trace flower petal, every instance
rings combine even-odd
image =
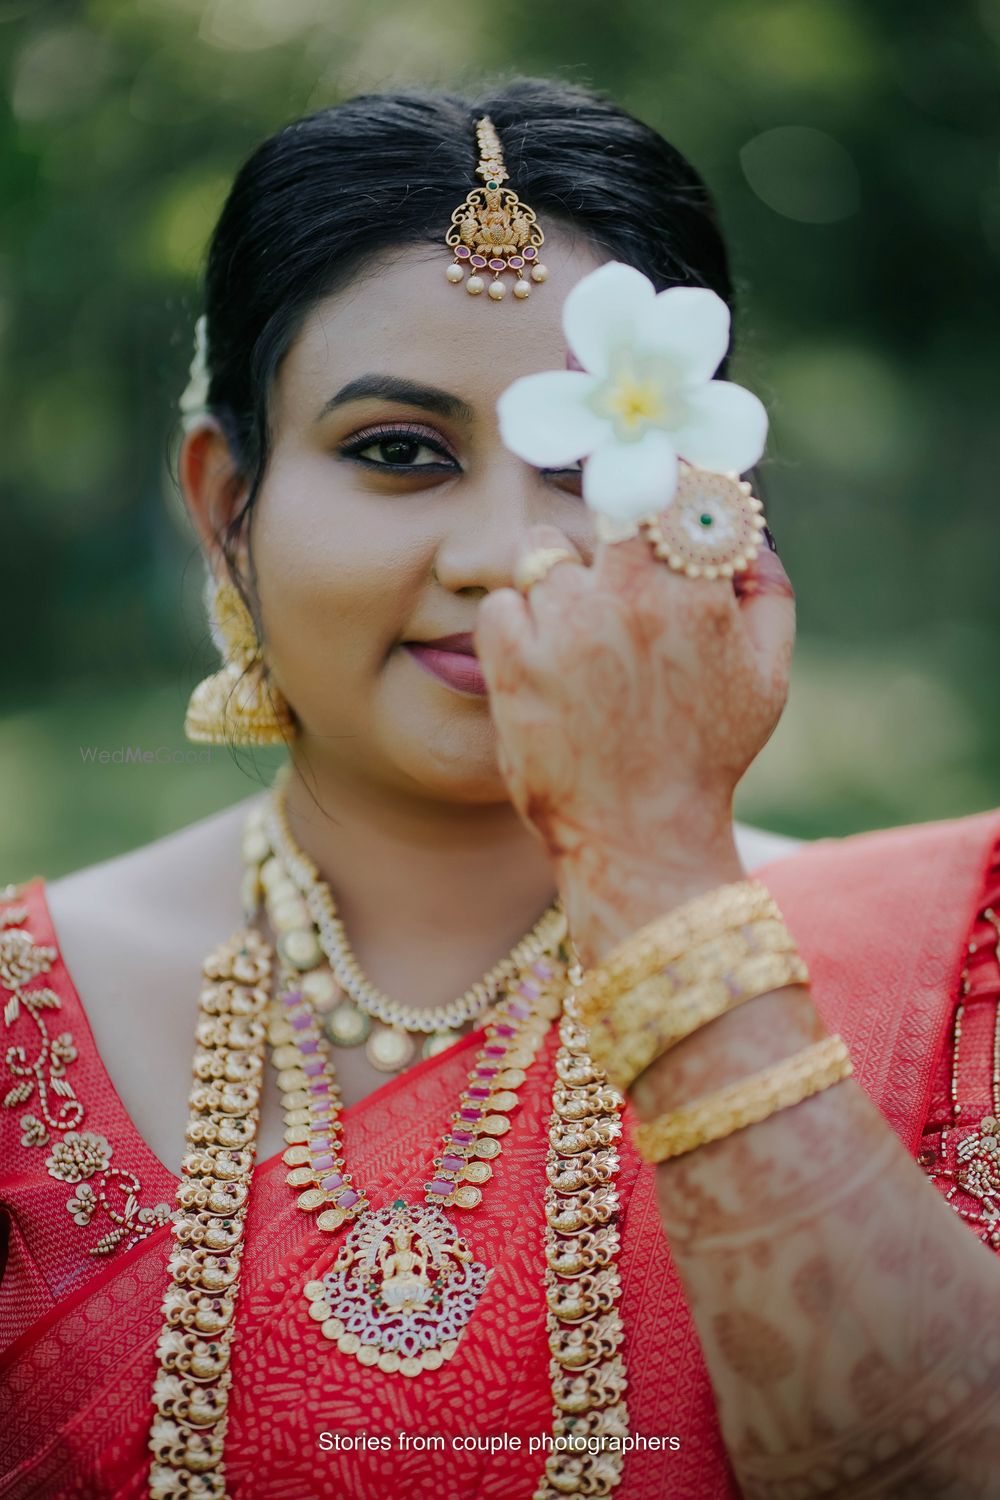
[[[593,452],[584,466],[583,495],[587,504],[597,511],[622,521],[632,521],[666,506],[673,496],[677,480],[677,456],[672,442],[661,430],[650,430],[638,441],[626,443],[609,441]]]
[[[722,361],[729,346],[730,313],[723,299],[704,286],[673,286],[658,295],[643,324],[640,334],[642,346],[670,361],[687,383],[711,380]]]
[[[609,262],[585,277],[574,286],[565,299],[562,316],[563,328],[570,349],[584,369],[596,375],[607,374],[611,355],[618,347],[634,342],[655,304],[656,296],[652,282],[635,268],[619,262]]]
[[[497,405],[500,434],[505,445],[528,463],[541,467],[557,467],[580,460],[605,438],[609,425],[586,403],[597,382],[592,376],[577,371],[546,371],[517,379],[500,395]]]
[[[732,382],[713,381],[703,387],[685,391],[685,398],[690,414],[687,420],[671,434],[678,452],[688,462],[718,472],[744,472],[761,458],[766,442],[768,419],[764,406],[753,393]]]

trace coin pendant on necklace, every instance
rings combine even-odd
[[[458,1207],[471,1210],[479,1206],[483,1196],[482,1191],[479,1187],[468,1184],[461,1184],[455,1188],[452,1199],[453,1203]]]
[[[441,1029],[429,1034],[425,1039],[421,1047],[421,1056],[426,1059],[437,1055],[445,1050],[455,1042],[460,1039],[461,1033],[451,1029]]]
[[[334,1046],[355,1047],[366,1041],[371,1031],[371,1021],[350,1001],[346,999],[337,1004],[320,1018],[323,1032]]]
[[[322,1015],[333,1009],[341,1001],[348,997],[328,967],[324,964],[305,974],[301,981],[300,987],[312,1005],[315,1011]]]
[[[414,1038],[401,1028],[377,1025],[372,1030],[365,1045],[365,1053],[370,1063],[379,1071],[388,1073],[397,1072],[406,1066],[412,1059],[416,1050],[416,1044]]]
[[[317,967],[323,956],[317,937],[311,929],[300,928],[287,931],[283,931],[277,936],[276,945],[278,953],[289,965],[300,971],[311,970]]]

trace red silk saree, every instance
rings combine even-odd
[[[5,1004],[5,1068],[0,1115],[0,1227],[5,1228],[0,1313],[0,1495],[15,1500],[124,1500],[146,1494],[152,1385],[171,1238],[166,1217],[178,1180],[139,1137],[104,1069],[51,925],[42,877],[0,893],[0,1003]],[[551,1418],[541,1254],[546,1133],[556,1038],[554,1028],[523,1089],[493,1190],[462,1228],[477,1255],[496,1269],[452,1361],[412,1382],[363,1367],[322,1340],[305,1310],[300,1287],[326,1270],[338,1250],[297,1208],[279,1155],[257,1165],[248,1223],[232,1368],[233,1384],[225,1457],[229,1493],[237,1500],[301,1500],[306,1497],[529,1500],[542,1472]],[[962,1118],[970,1128],[989,1107],[993,1022],[1000,986],[995,930],[980,913],[1000,898],[1000,810],[978,816],[817,842],[752,873],[770,887],[810,969],[814,997],[826,1024],[848,1042],[857,1079],[910,1152],[927,1164],[949,1120],[950,1032],[965,970],[968,976],[962,1038]],[[620,1173],[623,1299],[630,1432],[639,1445],[625,1460],[620,1500],[732,1500],[739,1495],[719,1432],[711,1386],[656,1210],[652,1175],[625,1140]],[[401,1075],[344,1114],[346,1146],[375,1203],[420,1190],[432,1146],[464,1083],[475,1034]],[[45,1066],[31,1066],[46,1036]]]

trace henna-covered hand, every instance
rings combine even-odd
[[[641,535],[627,542],[599,544],[592,564],[561,562],[524,597],[512,588],[497,589],[481,604],[475,636],[499,739],[500,765],[516,807],[545,841],[578,928],[596,952],[649,916],[728,879],[742,877],[732,833],[732,802],[736,785],[773,732],[786,700],[795,624],[794,595],[778,556],[764,547],[749,571],[733,580],[692,579],[668,569]],[[578,555],[567,537],[551,526],[531,530],[524,550],[558,545]]]

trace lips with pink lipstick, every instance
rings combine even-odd
[[[472,634],[467,632],[438,638],[428,641],[410,641],[404,643],[407,651],[423,669],[454,689],[479,696],[487,695],[486,681],[475,652]]]

